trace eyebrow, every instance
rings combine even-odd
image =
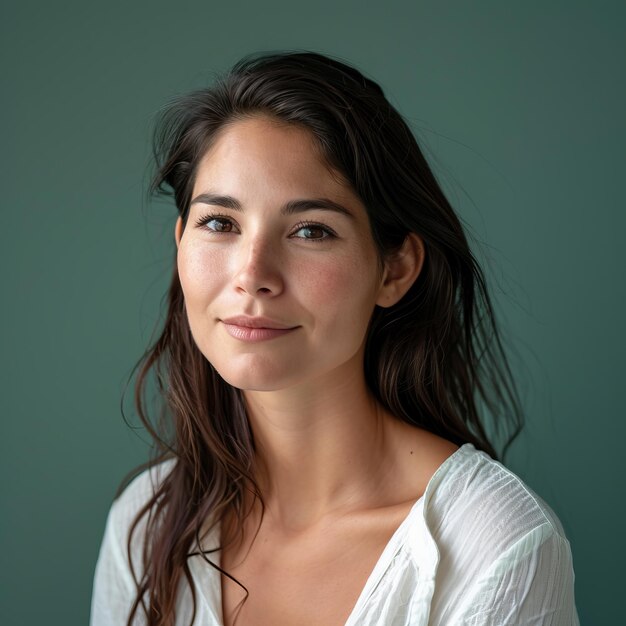
[[[298,199],[289,201],[281,207],[281,215],[290,215],[316,209],[332,211],[342,214],[354,219],[355,217],[347,208],[327,198],[315,198],[311,199]],[[191,201],[190,205],[198,203],[210,204],[220,206],[242,212],[244,211],[242,204],[234,197],[227,195],[222,195],[210,192],[206,192],[198,195]]]

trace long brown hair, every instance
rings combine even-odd
[[[153,136],[154,172],[148,194],[172,196],[185,227],[198,163],[227,123],[260,113],[309,130],[329,165],[343,174],[366,207],[380,262],[399,248],[408,232],[419,233],[425,245],[425,262],[416,281],[401,300],[389,308],[376,307],[369,324],[364,361],[365,380],[378,401],[395,416],[461,445],[468,442],[498,459],[487,433],[486,416],[492,416],[491,430],[496,434],[504,432],[504,453],[523,426],[521,406],[497,327],[482,271],[471,251],[461,224],[430,169],[407,123],[385,97],[379,85],[344,62],[310,51],[248,55],[209,87],[175,98],[158,116]],[[244,516],[244,492],[249,489],[264,506],[253,473],[255,446],[240,390],[224,381],[195,345],[187,319],[175,258],[166,319],[161,333],[136,365],[135,404],[140,418],[154,440],[152,459],[132,473],[171,458],[172,468],[134,520],[126,545],[130,561],[132,537],[142,517],[148,516],[143,545],[141,576],[134,574],[138,592],[128,620],[129,626],[142,606],[150,626],[174,625],[177,590],[184,576],[191,589],[195,617],[196,598],[187,561],[194,540],[200,545],[200,535],[230,514],[240,527]],[[146,380],[153,372],[162,408],[154,422],[146,415]],[[118,490],[118,496],[129,479],[128,475]],[[207,563],[221,569],[204,554]],[[221,538],[224,545],[235,535]]]

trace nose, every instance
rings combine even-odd
[[[284,286],[279,258],[269,239],[263,240],[257,239],[247,244],[242,243],[238,260],[238,268],[234,276],[234,285],[237,290],[256,297],[260,295],[275,296],[282,292]]]

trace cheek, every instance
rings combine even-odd
[[[305,263],[299,264],[297,271],[290,281],[293,289],[300,292],[304,297],[308,293],[307,299],[317,301],[321,303],[329,303],[328,299],[336,297],[344,291],[348,283],[348,273],[345,268],[341,267],[335,262],[328,260],[314,263]]]
[[[340,255],[310,263],[298,272],[300,279],[292,286],[307,302],[315,315],[325,318],[335,326],[348,326],[353,325],[362,318],[366,324],[374,307],[376,290],[375,263],[361,255]]]
[[[204,299],[212,294],[218,286],[218,281],[223,280],[224,274],[223,260],[220,255],[205,248],[195,247],[191,245],[180,244],[177,255],[177,263],[178,273],[185,300],[190,304],[199,299]]]

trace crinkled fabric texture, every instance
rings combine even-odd
[[[416,502],[385,548],[371,574],[345,626],[579,626],[574,597],[574,574],[570,546],[558,518],[545,502],[508,469],[469,443],[462,446],[444,461],[432,477],[423,496]],[[90,626],[124,626],[135,595],[135,588],[126,553],[128,530],[136,514],[153,492],[154,486],[171,468],[174,461],[167,461],[137,476],[113,504],[109,512],[95,571]],[[197,603],[193,626],[222,626],[220,573],[199,556],[189,556]],[[188,626],[192,617],[191,592],[184,580],[178,594],[176,626]],[[140,573],[142,522],[133,538],[133,563]],[[203,542],[204,549],[217,546],[220,531],[217,527]],[[133,624],[146,624],[140,610]],[[219,566],[219,551],[208,557]]]

